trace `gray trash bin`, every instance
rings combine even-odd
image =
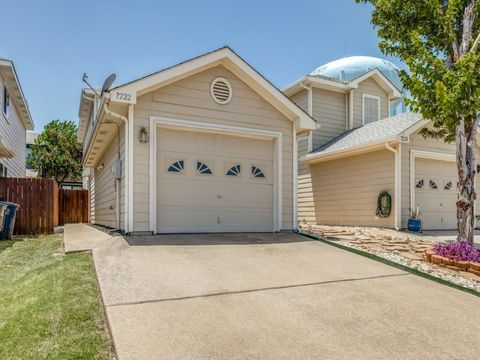
[[[2,201],[4,202],[0,202],[1,206],[6,208],[5,211],[3,224],[3,228],[1,232],[1,239],[6,240],[12,239],[15,222],[16,213],[20,205],[14,203],[8,202]]]

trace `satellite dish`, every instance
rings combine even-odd
[[[109,75],[104,82],[102,88],[100,96],[102,96],[104,92],[107,92],[111,87],[116,78],[116,74],[114,73],[110,75]]]

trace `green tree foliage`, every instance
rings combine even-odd
[[[474,183],[477,170],[476,151],[477,124],[480,110],[480,54],[479,50],[480,14],[480,0],[354,0],[358,3],[369,3],[373,5],[372,22],[378,32],[380,39],[379,47],[385,54],[397,56],[408,66],[409,72],[402,71],[400,75],[404,85],[411,95],[406,101],[412,111],[418,112],[426,119],[431,120],[431,126],[420,131],[426,137],[440,138],[448,142],[456,142],[459,198],[457,205],[459,238],[473,242],[474,206],[476,195]]]
[[[35,143],[32,147],[32,151],[29,156],[28,161],[39,173],[44,178],[54,178],[59,184],[67,179],[77,180],[81,177],[82,167],[81,163],[82,157],[82,152],[81,145],[77,143],[77,128],[74,122],[68,121],[53,120],[46,125],[42,133],[36,138]]]

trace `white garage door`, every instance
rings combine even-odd
[[[242,232],[273,232],[273,187],[273,159],[274,145],[273,141],[206,133],[183,131],[161,128],[157,130],[157,232],[162,233]]]
[[[425,230],[441,229],[455,229],[457,225],[456,218],[456,203],[457,199],[456,178],[456,168],[454,162],[441,161],[416,158],[415,167],[416,174],[415,181],[415,199],[416,205],[420,207],[423,224]]]

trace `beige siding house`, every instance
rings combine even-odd
[[[26,130],[33,130],[34,126],[25,97],[22,91],[21,87],[13,62],[7,59],[0,58],[0,164],[0,176],[17,177],[25,177],[26,173]]]
[[[357,71],[356,76],[348,79],[342,75],[353,69],[340,68],[338,77],[325,76],[317,71],[298,80],[285,88],[283,92],[316,119],[318,128],[309,134],[297,137],[299,163],[298,168],[298,223],[336,225],[371,226],[401,229],[407,226],[410,210],[419,208],[425,229],[456,229],[456,177],[454,145],[431,139],[426,139],[419,133],[422,128],[430,126],[429,122],[412,113],[405,113],[395,116],[390,116],[394,105],[401,95],[399,87],[378,68],[374,67],[358,74],[358,64],[349,65]],[[377,200],[380,192],[388,191],[392,199],[392,210],[390,216],[383,218],[376,215]],[[328,70],[328,65],[318,69]]]
[[[297,224],[297,136],[302,136],[315,128],[315,121],[229,48],[223,48],[137,80],[113,88],[98,97],[93,90],[83,90],[80,103],[79,139],[84,145],[84,174],[90,193],[91,222],[132,233],[257,232],[269,232],[295,229]]]
[[[291,230],[302,224],[370,226],[401,229],[406,227],[410,209],[420,209],[425,229],[451,229],[456,227],[456,176],[453,145],[421,137],[420,130],[431,125],[416,114],[398,111],[402,88],[392,75],[399,77],[394,66],[380,59],[374,59],[374,65],[362,70],[358,63],[339,61],[338,76],[333,76],[328,64],[292,83],[282,92],[275,88],[229,48],[223,48],[98,94],[94,89],[84,89],[81,94],[79,136],[84,152],[84,184],[90,191],[90,222],[131,233],[257,232]],[[378,196],[386,191],[392,199],[391,213],[384,218],[376,214]]]

